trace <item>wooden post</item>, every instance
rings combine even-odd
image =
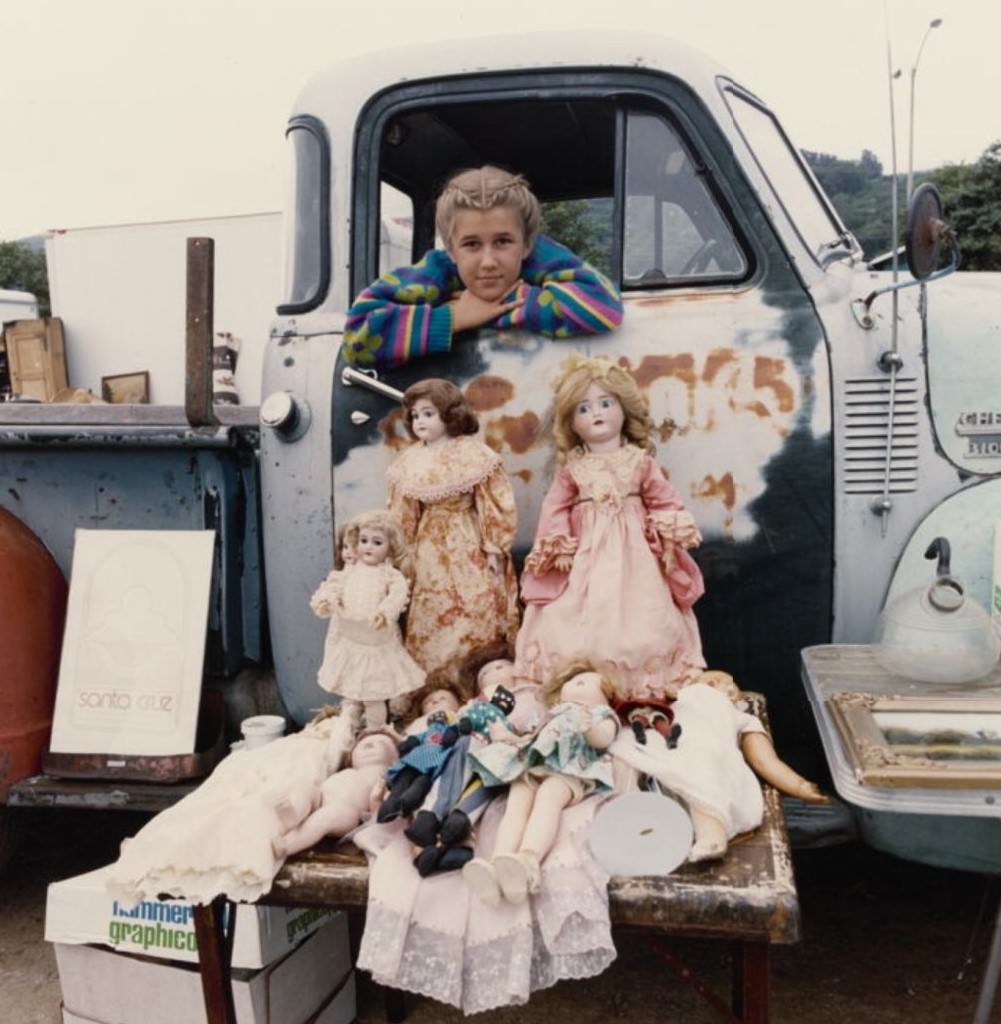
[[[188,422],[192,427],[214,427],[220,424],[213,411],[212,396],[212,366],[214,291],[214,240],[210,238],[187,238],[186,342],[186,364],[185,409]]]

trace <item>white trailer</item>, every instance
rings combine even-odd
[[[149,402],[161,405],[183,405],[185,381],[186,238],[207,236],[215,240],[215,330],[231,334],[241,344],[235,377],[241,405],[259,404],[262,360],[275,310],[282,293],[282,215],[276,211],[243,215],[51,230],[46,245],[52,312],[63,320],[69,386],[88,389],[100,397],[102,377],[149,372]]]
[[[24,291],[5,289],[0,289],[0,325],[17,320],[38,318],[38,306],[36,297],[31,293]]]

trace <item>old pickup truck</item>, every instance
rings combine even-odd
[[[532,444],[548,401],[549,381],[570,347],[619,359],[641,380],[658,426],[659,459],[699,523],[705,540],[696,553],[708,590],[696,609],[708,661],[766,697],[776,741],[786,757],[816,771],[820,748],[799,679],[800,649],[817,643],[870,641],[883,601],[927,571],[921,556],[932,536],[949,536],[955,565],[975,595],[987,602],[994,521],[1001,503],[997,275],[941,274],[954,256],[933,195],[914,205],[912,265],[927,281],[873,269],[765,101],[702,55],[652,34],[524,35],[504,46],[495,39],[427,45],[338,64],[310,79],[296,101],[286,131],[292,174],[286,218],[286,281],[265,354],[260,409],[217,410],[222,425],[192,426],[180,407],[0,405],[0,503],[36,532],[68,574],[74,527],[217,529],[216,576],[206,672],[226,687],[235,715],[270,699],[301,724],[328,698],[315,683],[325,624],[309,612],[308,596],[332,563],[335,524],[384,500],[384,471],[393,456],[398,392],[422,376],[445,376],[459,383],[479,411],[484,438],[500,452],[515,484],[520,522],[518,555],[527,550],[547,481],[547,451]],[[562,342],[516,330],[479,329],[450,352],[380,375],[349,367],[340,352],[345,313],[354,295],[380,272],[381,235],[386,217],[409,230],[413,258],[434,246],[433,199],[450,172],[488,161],[524,172],[548,211],[571,208],[593,242],[594,258],[622,290],[626,315],[621,329],[599,338]],[[17,779],[0,779],[12,803],[31,802]]]

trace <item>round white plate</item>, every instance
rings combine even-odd
[[[614,797],[599,810],[592,825],[590,839],[592,853],[600,865],[612,875],[640,876],[669,874],[685,861],[692,845],[693,831],[689,815],[677,801],[663,794],[650,792],[637,792]]]

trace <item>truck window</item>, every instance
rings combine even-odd
[[[706,280],[738,279],[746,275],[748,264],[734,234],[706,182],[705,168],[697,166],[674,129],[666,120],[652,113],[630,111],[627,121],[625,220],[622,285],[625,289]]]
[[[292,119],[286,133],[292,147],[290,196],[285,208],[293,212],[294,234],[285,253],[284,300],[277,310],[278,314],[293,314],[305,312],[318,306],[324,298],[329,285],[331,259],[330,252],[329,207],[330,160],[329,145],[322,123],[314,117],[300,116]]]
[[[613,92],[596,77],[592,92],[569,96],[555,78],[536,88],[536,95],[526,99],[524,90],[508,98],[497,98],[498,87],[491,82],[491,96],[462,103],[429,101],[427,89],[403,89],[396,100],[388,95],[359,133],[359,146],[372,154],[355,184],[358,225],[365,229],[354,237],[353,283],[355,295],[372,279],[372,270],[392,270],[406,232],[413,250],[406,263],[436,245],[433,220],[435,197],[452,174],[487,162],[524,172],[541,202],[544,215],[542,230],[612,277],[624,290],[728,284],[748,278],[752,264],[750,249],[712,179],[712,171],[698,150],[698,141],[681,135],[668,104],[631,91]],[[365,205],[378,194],[382,212],[376,223]],[[378,167],[378,193],[367,175],[369,167]]]
[[[845,243],[847,231],[821,193],[812,174],[800,155],[792,145],[771,113],[732,87],[727,87],[723,93],[736,122],[762,172],[770,181],[776,200],[785,210],[790,220],[804,242],[821,262],[824,252]]]

